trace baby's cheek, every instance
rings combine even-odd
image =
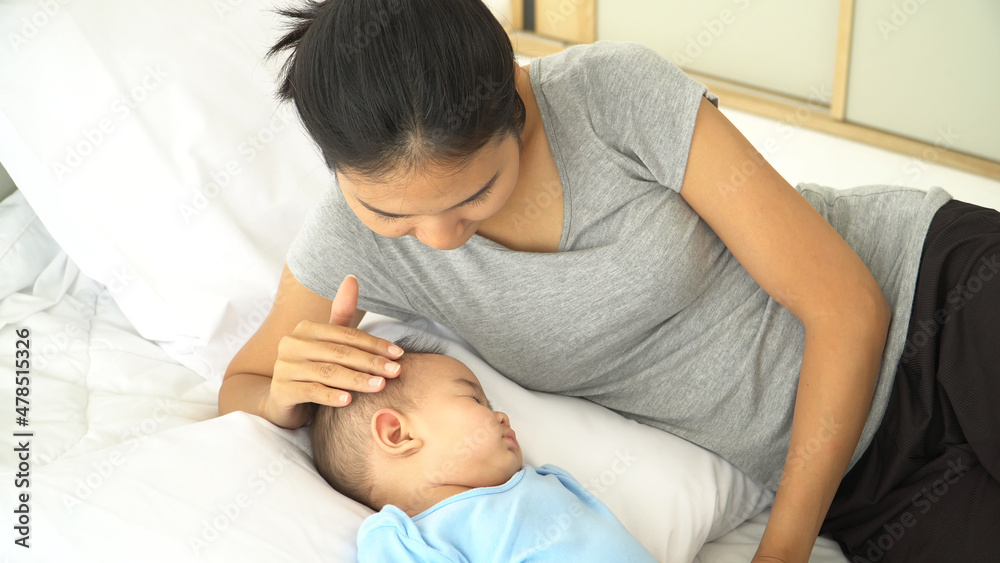
[[[480,455],[481,447],[478,446],[475,433],[469,432],[457,433],[453,435],[453,442],[447,452],[446,456],[453,466],[460,468],[469,465],[476,458]],[[456,427],[461,428],[461,426]]]

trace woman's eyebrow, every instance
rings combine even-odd
[[[493,177],[486,182],[484,186],[473,195],[462,202],[448,209],[450,210],[465,205],[477,199],[487,192],[493,185],[498,178],[502,170],[502,166],[493,176]],[[396,214],[380,210],[370,205],[356,196],[355,198],[362,206],[375,213],[385,216],[395,218],[403,218],[412,216],[413,215]]]
[[[494,410],[489,400],[485,395],[485,391],[478,385],[469,380],[460,377],[456,377],[453,381],[457,383],[463,383],[473,390],[475,393],[480,394],[484,397],[490,410]]]

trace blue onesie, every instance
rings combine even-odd
[[[391,503],[364,521],[358,533],[358,562],[512,562],[546,562],[655,563],[656,559],[628,532],[612,512],[570,475],[557,466],[547,464],[537,468],[526,465],[503,485],[477,488],[449,497],[412,518]]]

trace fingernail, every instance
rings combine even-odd
[[[400,369],[400,365],[396,363],[392,362],[386,362],[385,369],[386,373],[391,374],[397,374]]]
[[[346,393],[344,393],[340,395],[340,401],[345,403],[348,401],[349,397],[350,396]]]
[[[395,345],[391,345],[389,348],[389,352],[394,355],[399,356],[403,355],[404,351],[404,350],[399,347]]]
[[[377,388],[380,384],[382,382],[382,378],[376,377],[371,377],[368,382],[370,387]]]

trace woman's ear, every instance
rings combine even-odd
[[[382,408],[375,412],[371,420],[372,435],[376,445],[380,449],[387,455],[395,457],[406,457],[418,452],[423,446],[422,440],[414,435],[412,425],[406,417],[394,409],[388,408]]]

